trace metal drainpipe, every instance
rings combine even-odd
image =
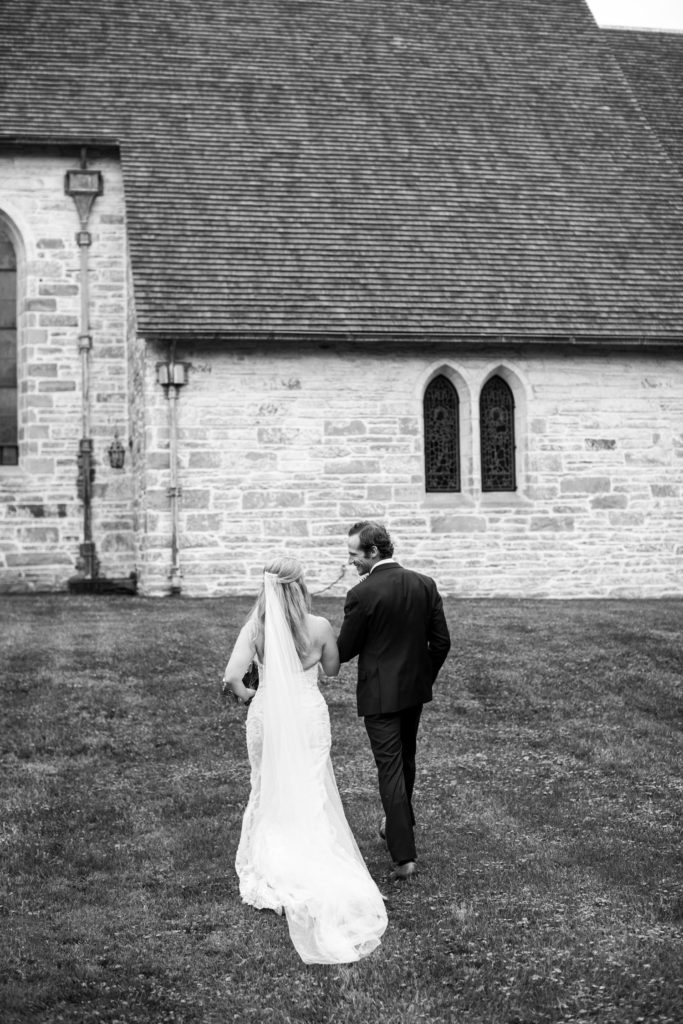
[[[172,594],[180,594],[182,587],[182,573],[180,561],[179,514],[179,506],[181,491],[178,481],[177,448],[177,405],[179,394],[179,387],[172,383],[167,392],[169,404],[170,456],[170,486],[168,490],[171,504],[172,531],[171,536],[171,553],[170,588]]]
[[[78,233],[77,238],[80,250],[81,302],[79,349],[81,360],[82,390],[82,430],[79,445],[80,468],[82,485],[83,515],[83,542],[80,546],[80,553],[85,577],[94,578],[98,575],[99,566],[92,534],[92,487],[94,480],[94,469],[92,461],[93,449],[91,434],[90,379],[90,357],[92,346],[92,338],[89,332],[89,248],[92,240],[89,232],[83,230]]]
[[[92,486],[94,481],[93,448],[91,429],[90,363],[92,344],[89,316],[90,307],[89,290],[89,252],[93,237],[87,229],[89,217],[94,201],[103,191],[103,180],[101,172],[87,170],[87,148],[82,146],[80,170],[67,171],[64,191],[74,199],[80,222],[80,229],[75,236],[80,252],[80,318],[78,342],[80,356],[82,381],[81,436],[79,443],[78,468],[78,491],[83,503],[83,541],[79,546],[79,567],[87,578],[96,578],[100,569],[92,533]]]

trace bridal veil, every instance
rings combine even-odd
[[[262,741],[260,785],[253,810],[248,856],[250,874],[266,883],[274,909],[284,910],[293,944],[305,963],[342,963],[355,961],[375,950],[388,923],[383,898],[370,875],[345,818],[329,755],[329,720],[324,702],[320,696],[327,731],[323,740],[307,709],[306,695],[312,684],[317,691],[317,668],[304,672],[283,608],[281,585],[276,574],[264,573],[265,623],[264,653],[258,697],[262,716]],[[311,671],[316,675],[311,685]]]

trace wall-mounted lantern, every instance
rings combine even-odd
[[[85,227],[88,221],[90,212],[95,199],[103,193],[103,174],[98,170],[79,169],[77,170],[67,170],[65,178],[65,193],[73,198],[81,223]]]
[[[111,468],[116,469],[121,469],[124,467],[125,457],[125,450],[119,438],[118,431],[116,431],[113,442],[111,444],[108,449],[109,460]]]
[[[180,387],[187,383],[187,374],[188,364],[181,362],[173,362],[165,362],[157,363],[156,370],[158,383],[165,387],[171,386]]]

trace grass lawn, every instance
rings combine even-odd
[[[352,666],[325,689],[332,720],[334,765],[350,824],[387,901],[389,926],[380,949],[358,965],[306,967],[297,959],[282,918],[241,905],[233,863],[248,786],[243,709],[220,697],[220,680],[229,650],[250,603],[247,599],[200,601],[47,596],[0,598],[1,637],[0,1021],[153,1024],[160,1022],[268,1022],[516,1024],[569,1021],[625,1024],[683,1022],[683,876],[681,850],[683,602],[613,602],[451,601],[446,605],[454,646],[422,721],[416,793],[421,876],[414,885],[389,882],[387,854],[376,834],[380,808],[368,738],[355,713]],[[340,624],[341,602],[319,599],[316,610]]]

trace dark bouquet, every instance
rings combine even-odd
[[[258,689],[259,683],[259,676],[257,662],[253,660],[249,668],[242,678],[242,682],[244,686],[255,690]],[[250,704],[253,697],[244,703],[247,705]],[[235,697],[235,701],[239,703],[239,698]]]
[[[258,666],[256,661],[252,661],[249,668],[242,678],[242,682],[244,686],[255,690],[259,687],[259,679]],[[232,691],[227,682],[224,682],[222,688],[223,694],[232,696],[235,703],[240,703],[240,698]]]
[[[259,686],[259,675],[257,661],[252,661],[251,665],[243,677],[242,682],[245,687],[256,690]]]

